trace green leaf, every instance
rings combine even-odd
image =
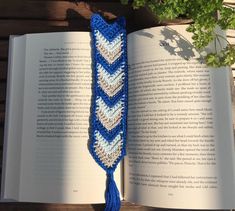
[[[147,6],[153,14],[160,20],[170,19],[174,19],[183,16],[189,18],[193,20],[193,24],[190,25],[186,30],[192,34],[193,45],[198,49],[202,50],[211,42],[216,39],[215,28],[218,24],[222,29],[229,29],[227,28],[235,29],[235,16],[234,9],[229,8],[223,6],[223,0],[158,0],[133,0],[132,3],[133,8],[136,9]],[[235,63],[235,49],[229,46],[225,49],[217,49],[216,48],[217,52],[209,54],[205,57],[206,62],[208,65],[217,67],[219,66],[230,65]],[[121,0],[122,4],[127,4],[129,0]],[[218,20],[217,14],[220,13],[220,17]]]
[[[220,61],[217,55],[213,53],[209,54],[208,54],[205,59],[207,64],[208,65],[214,67],[218,67],[218,66],[220,62]]]

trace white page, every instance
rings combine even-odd
[[[106,178],[105,172],[94,160],[91,156],[88,150],[90,106],[91,100],[91,78],[92,74],[91,63],[90,35],[86,32],[73,32],[69,33],[57,33],[26,35],[26,62],[24,92],[24,103],[22,128],[22,136],[20,176],[19,201],[43,202],[58,203],[100,203],[104,202],[104,197]],[[118,167],[116,171],[115,179],[119,188],[120,186],[120,171]]]
[[[235,207],[234,162],[234,148],[231,107],[231,96],[229,84],[230,79],[228,68],[215,69],[206,67],[194,58],[198,56],[189,41],[191,34],[185,32],[186,26],[172,26],[168,27],[157,27],[139,31],[128,35],[129,86],[128,123],[127,152],[127,159],[125,159],[125,181],[124,186],[125,194],[124,198],[129,201],[145,205],[159,207],[190,209],[227,209]]]

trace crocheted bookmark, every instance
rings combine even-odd
[[[124,156],[126,152],[125,148],[126,142],[126,129],[127,107],[127,50],[126,39],[125,20],[123,17],[118,19],[113,24],[108,24],[102,17],[97,14],[94,14],[91,19],[93,54],[93,66],[94,76],[93,97],[92,120],[90,150],[93,157],[100,166],[106,171],[107,175],[106,192],[105,191],[106,206],[105,211],[118,211],[121,205],[119,193],[114,180],[113,174],[119,162]]]

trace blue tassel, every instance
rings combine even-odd
[[[106,204],[105,211],[119,211],[121,206],[120,196],[119,195],[119,191],[114,180],[113,173],[114,172],[108,172],[107,175],[107,180],[105,196]]]

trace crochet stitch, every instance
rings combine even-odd
[[[99,14],[94,14],[91,19],[93,58],[93,68],[94,72],[93,93],[92,124],[90,150],[93,157],[96,161],[107,173],[107,183],[105,196],[106,200],[106,211],[118,211],[120,208],[120,200],[119,193],[114,180],[113,174],[119,162],[124,156],[126,153],[126,129],[127,107],[127,49],[126,40],[125,19],[122,17],[118,19],[113,23],[109,25]]]

